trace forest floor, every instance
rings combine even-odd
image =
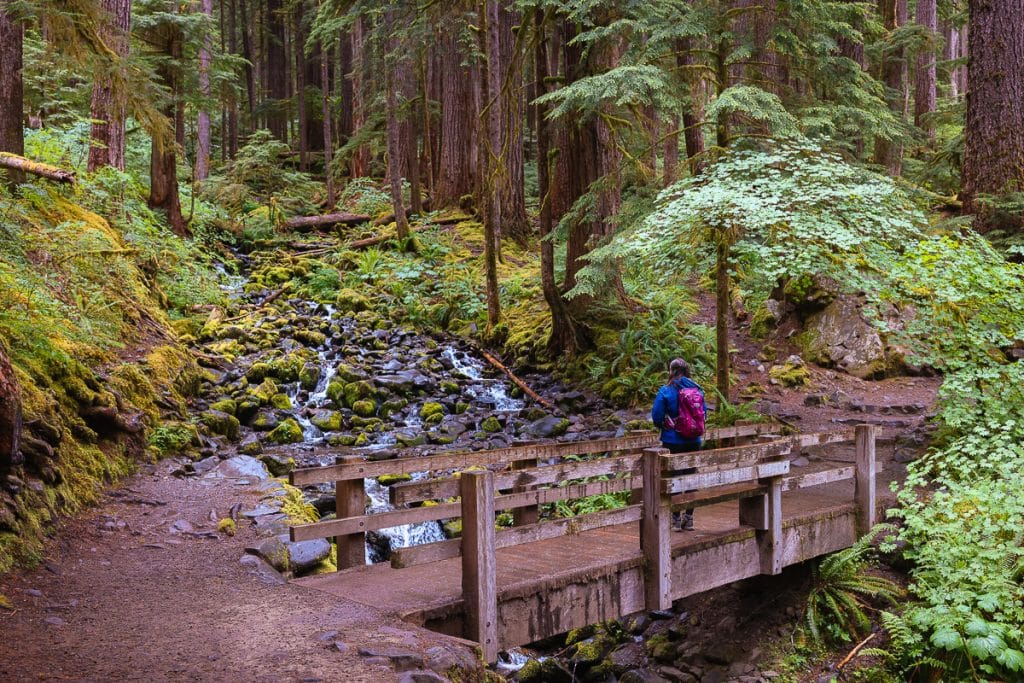
[[[106,492],[101,503],[73,519],[63,520],[49,540],[44,561],[37,568],[0,575],[0,595],[10,603],[0,610],[0,681],[103,680],[333,681],[428,680],[453,666],[473,669],[475,660],[467,644],[400,622],[397,618],[289,583],[238,560],[258,538],[255,527],[241,523],[233,538],[217,532],[217,523],[235,508],[250,509],[258,504],[261,486],[239,479],[181,478],[172,473],[181,463],[174,458],[149,466]],[[741,388],[755,384],[764,388],[760,404],[802,432],[822,431],[867,421],[880,425],[879,470],[883,482],[903,478],[903,464],[921,451],[926,435],[926,420],[941,380],[935,376],[865,381],[810,365],[810,385],[788,389],[770,383],[760,345],[750,340],[742,324],[733,330],[736,371]],[[745,589],[731,587],[686,600],[687,609],[702,613],[701,639],[722,641],[749,660],[766,639],[762,608],[752,608]],[[779,597],[767,601],[780,635],[798,616],[793,602]]]

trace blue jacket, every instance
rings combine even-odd
[[[697,384],[690,379],[684,377],[660,388],[655,398],[651,413],[651,419],[655,426],[661,428],[661,443],[666,444],[701,445],[702,437],[687,439],[678,434],[675,430],[665,427],[664,422],[666,415],[675,418],[678,414],[678,392],[680,387],[687,388],[695,388],[699,390],[703,398],[704,392]],[[704,405],[705,417],[707,414],[706,401]]]

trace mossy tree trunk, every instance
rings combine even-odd
[[[90,116],[92,120],[90,135],[91,140],[87,168],[91,172],[106,165],[122,170],[125,166],[125,124],[126,108],[123,87],[115,89],[111,73],[100,72],[93,85]],[[104,40],[122,58],[126,57],[130,48],[131,0],[103,0],[102,5],[106,15],[101,31]]]
[[[151,154],[151,182],[148,203],[151,208],[159,208],[166,212],[171,230],[182,237],[190,236],[181,209],[177,176],[177,152],[174,139],[164,139],[160,136],[153,136]],[[180,75],[178,71],[178,65],[182,57],[184,36],[178,26],[167,23],[160,29],[159,34],[164,40],[163,46],[165,55],[170,58],[161,62],[156,71],[171,95],[164,107],[164,112],[169,120],[177,121],[177,101],[180,96]]]
[[[19,155],[24,155],[23,110],[23,85],[22,74],[23,24],[10,14],[5,3],[0,4],[0,151],[9,152]],[[19,171],[7,171],[8,178],[12,184],[22,182],[25,176]]]
[[[22,417],[19,386],[2,340],[0,340],[0,476],[9,471],[14,466],[20,464],[20,436],[22,424]]]
[[[387,10],[384,15],[385,33],[388,37],[389,47],[385,65],[387,165],[387,173],[395,218],[397,235],[400,241],[407,241],[410,235],[409,225],[404,206],[401,189],[402,160],[401,131],[398,119],[397,104],[396,61],[405,59],[404,55],[398,54],[403,49],[395,35],[396,25],[394,10]]]

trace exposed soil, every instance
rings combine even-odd
[[[12,609],[0,609],[0,681],[103,680],[181,681],[186,680],[249,681],[384,681],[398,678],[390,654],[410,653],[443,670],[454,664],[472,665],[472,655],[464,643],[405,624],[365,606],[343,601],[291,584],[271,583],[239,562],[247,544],[257,540],[255,529],[241,519],[235,537],[216,533],[217,523],[236,503],[250,509],[258,502],[258,486],[232,479],[180,479],[168,473],[179,464],[167,460],[109,490],[102,503],[77,518],[63,522],[48,545],[46,559],[39,568],[0,575],[0,594],[8,597]],[[398,657],[399,668],[418,668],[413,657]],[[176,533],[172,526],[185,520],[193,531]],[[359,650],[367,648],[386,656],[362,656]]]

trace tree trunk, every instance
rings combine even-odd
[[[930,141],[934,142],[935,138],[934,126],[925,120],[926,115],[934,111],[936,107],[936,50],[932,47],[927,47],[917,55],[916,70],[914,120],[916,125],[926,131]],[[932,41],[937,35],[937,13],[936,0],[917,0],[916,22],[928,31]]]
[[[541,278],[544,297],[551,313],[552,327],[547,347],[548,353],[553,357],[561,355],[572,356],[578,349],[575,327],[565,302],[555,280],[554,265],[554,241],[550,238],[555,225],[553,217],[550,190],[550,144],[549,125],[547,120],[548,106],[535,103],[535,121],[537,140],[538,185],[541,202],[540,206],[539,225],[541,240]],[[534,70],[537,96],[547,93],[548,65],[548,39],[543,20],[544,12],[538,9],[534,16],[536,29]]]
[[[322,105],[322,120],[324,144],[324,162],[327,197],[327,210],[333,209],[336,201],[332,166],[333,148],[330,102],[329,98],[330,90],[329,85],[328,52],[322,44],[320,54]]]
[[[351,78],[353,98],[352,105],[352,127],[354,132],[360,130],[366,121],[366,101],[365,84],[368,78],[365,30],[362,18],[358,18],[353,24],[350,36],[352,47],[352,74]],[[365,145],[361,145],[352,155],[350,166],[350,173],[353,178],[366,176],[369,172],[369,150]]]
[[[226,138],[224,142],[228,158],[234,159],[237,153],[238,133],[238,99],[231,90],[228,101],[228,109]],[[237,55],[237,24],[235,0],[221,0],[227,3],[227,33],[228,39],[227,46],[228,52],[232,55]]]
[[[520,23],[519,14],[508,8],[509,3],[499,0],[495,0],[493,17],[496,21],[496,30],[492,30],[492,35],[496,34],[500,71],[500,89],[495,97],[500,101],[501,133],[503,166],[500,189],[501,213],[501,233],[525,244],[530,228],[525,206],[524,183],[524,98],[522,77],[523,69],[523,52],[517,44],[515,26]]]
[[[14,466],[21,464],[20,445],[20,436],[22,425],[22,414],[19,385],[2,339],[0,339],[0,476],[6,475]],[[0,28],[0,38],[4,37],[4,31]],[[4,19],[0,15],[0,27]]]
[[[211,94],[210,83],[210,72],[212,49],[212,34],[208,30],[203,38],[203,44],[199,51],[199,71],[198,75],[200,94],[203,100],[198,113],[197,130],[197,143],[195,169],[195,180],[200,181],[205,180],[209,174],[209,165],[211,149],[211,122],[209,110],[209,99]],[[213,8],[213,0],[202,0],[202,11],[212,22]]]
[[[906,66],[903,49],[898,49],[887,54],[882,58],[881,79],[885,85],[887,99],[893,112],[902,117],[905,110],[906,75]],[[875,163],[886,167],[890,175],[899,176],[902,169],[902,145],[878,137],[875,144]],[[905,23],[900,21],[900,17],[906,15],[906,0],[879,0],[878,8],[885,28],[890,33]]]
[[[666,187],[674,183],[677,179],[677,169],[679,158],[679,139],[678,130],[681,124],[679,116],[673,115],[668,119],[667,126],[669,131],[664,140],[663,161],[663,186]]]
[[[472,166],[471,147],[474,138],[469,132],[474,130],[477,115],[473,90],[473,79],[470,68],[463,65],[464,55],[459,48],[457,35],[452,25],[452,30],[444,30],[440,38],[441,85],[440,159],[432,205],[435,209],[458,205],[462,196],[472,195],[477,179],[476,169]]]
[[[726,235],[718,234],[718,240],[716,262],[716,386],[723,399],[728,401],[730,384],[729,378],[730,368],[728,322],[729,300],[729,276],[728,272],[729,246]]]
[[[148,203],[151,208],[159,208],[166,212],[170,228],[174,233],[184,237],[190,236],[182,214],[178,189],[175,141],[154,136],[151,145],[151,183]],[[170,93],[169,99],[164,108],[165,115],[177,124],[180,120],[178,102],[180,95],[180,78],[178,72],[183,46],[183,36],[180,29],[173,25],[167,24],[164,29],[169,36],[164,46],[164,54],[171,59],[162,61],[157,68],[157,74]]]
[[[1020,216],[1005,215],[985,207],[977,201],[980,194],[996,195],[1024,191],[1024,51],[1024,33],[1021,29],[1021,19],[1024,15],[1024,0],[977,0],[969,3],[968,31],[970,39],[969,46],[967,106],[963,160],[963,211],[976,215],[975,228],[984,231],[998,228],[1019,231],[1024,227]]]
[[[688,38],[684,38],[679,40],[676,46],[677,52],[677,65],[681,67],[686,80],[690,96],[690,107],[682,112],[683,133],[690,174],[695,175],[701,171],[706,164],[704,156],[705,147],[703,132],[699,126],[704,117],[703,99],[700,87],[700,79],[690,67],[699,63],[693,53],[692,41]],[[678,149],[678,140],[676,144]]]
[[[482,0],[478,4],[477,20],[479,25],[478,38],[483,62],[481,83],[483,108],[480,115],[480,138],[484,143],[483,160],[481,170],[480,205],[483,210],[484,226],[484,248],[488,333],[499,323],[501,314],[497,275],[497,262],[502,223],[501,176],[506,170],[500,157],[503,140],[501,103],[502,67],[499,37],[499,11],[496,0]]]
[[[90,116],[92,120],[90,135],[91,140],[87,165],[88,172],[92,172],[103,166],[110,166],[124,171],[125,165],[125,121],[126,109],[124,93],[114,91],[111,74],[100,70],[93,85]],[[105,15],[99,33],[110,48],[122,59],[126,57],[130,48],[131,0],[103,0],[102,5]],[[123,68],[120,63],[115,68]]]
[[[960,40],[960,30],[952,25],[948,22],[943,22],[943,33],[945,37],[944,54],[944,60],[950,62],[958,58],[960,49],[959,38]],[[950,66],[948,79],[949,97],[954,100],[959,99],[959,94],[957,78],[957,72],[960,67]]]
[[[386,134],[387,142],[387,173],[395,216],[397,237],[402,241],[409,240],[410,230],[402,198],[401,175],[402,157],[400,139],[401,131],[399,127],[397,93],[398,84],[396,80],[395,67],[385,55],[385,76],[387,128]],[[388,51],[394,56],[401,48],[394,34],[396,24],[393,9],[384,12],[384,22],[385,34],[388,38]]]
[[[24,151],[22,58],[23,40],[23,25],[17,21],[7,12],[6,3],[0,5],[0,151],[23,155]],[[24,176],[18,171],[7,171],[7,178],[12,185],[23,182]]]
[[[255,57],[253,52],[251,34],[252,18],[247,9],[246,0],[238,0],[241,23],[242,54],[245,60],[245,71],[249,121],[249,131],[253,130],[257,127],[255,119],[256,93],[256,74],[254,69]]]
[[[309,167],[310,133],[310,120],[306,95],[305,42],[305,31],[302,24],[304,11],[303,2],[297,2],[294,7],[293,20],[294,27],[293,42],[295,85],[295,99],[298,117],[298,134],[300,170],[307,171]]]
[[[285,46],[285,25],[282,0],[267,0],[267,38],[268,42],[266,59],[267,67],[267,79],[270,109],[267,115],[267,127],[276,138],[284,142],[288,142],[288,123],[289,119],[287,115],[288,79],[286,68],[287,56]]]

